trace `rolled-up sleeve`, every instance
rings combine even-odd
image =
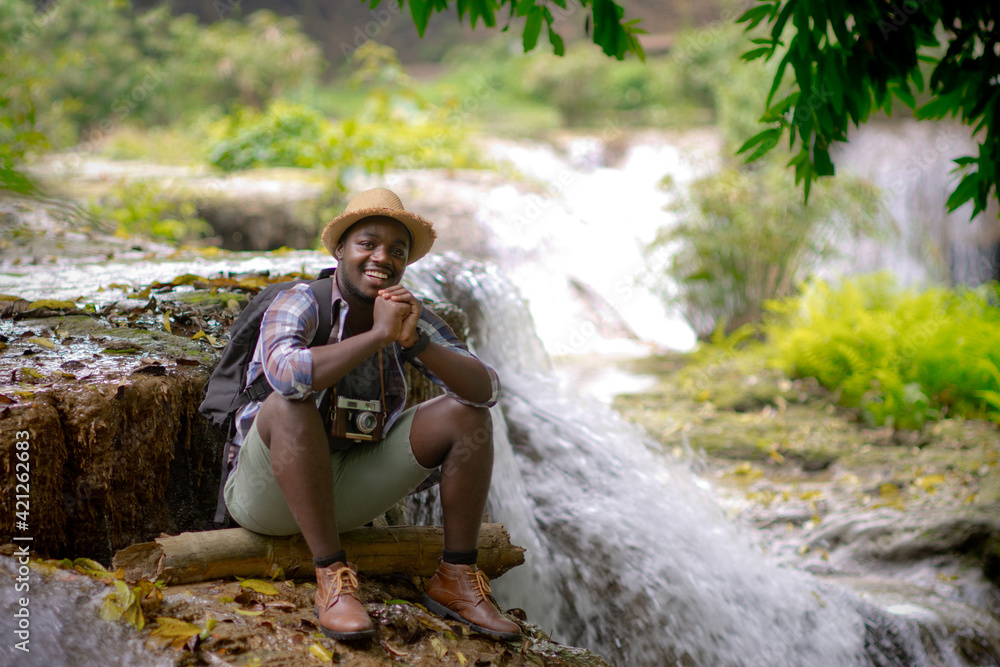
[[[453,332],[443,320],[428,309],[424,307],[418,326],[419,330],[427,334],[431,342],[446,347],[455,352],[464,356],[477,359],[484,367],[489,375],[491,386],[491,395],[486,402],[473,402],[458,396],[453,392],[433,373],[416,358],[409,362],[423,374],[440,387],[451,397],[461,403],[476,407],[490,408],[499,401],[502,390],[499,376],[493,368],[479,360]]]
[[[263,365],[263,372],[269,384],[282,396],[292,399],[302,399],[312,395],[312,353],[308,346],[317,329],[319,313],[318,305],[307,285],[298,285],[279,294],[269,306],[262,319],[258,353]]]

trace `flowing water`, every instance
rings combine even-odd
[[[921,604],[878,605],[832,583],[766,561],[748,539],[727,522],[698,479],[682,464],[669,460],[657,445],[603,406],[564,390],[549,370],[526,308],[512,285],[492,269],[463,262],[456,257],[435,257],[412,269],[411,278],[421,291],[460,305],[471,315],[471,341],[480,356],[499,370],[505,386],[496,438],[497,464],[489,511],[509,527],[514,542],[528,547],[528,566],[513,570],[495,585],[502,604],[524,608],[530,619],[553,633],[555,639],[595,650],[617,665],[865,665],[908,666],[977,664],[964,661],[943,619]],[[996,624],[986,621],[985,635],[996,634]]]

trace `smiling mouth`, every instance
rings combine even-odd
[[[365,275],[376,280],[386,280],[389,278],[389,274],[385,271],[374,269],[364,270]]]

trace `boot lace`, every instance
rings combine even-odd
[[[348,567],[343,567],[334,572],[327,571],[326,576],[329,586],[324,602],[328,606],[338,600],[341,595],[353,595],[357,590],[359,586],[359,580],[353,571]]]
[[[481,597],[486,600],[491,600],[490,594],[491,590],[488,577],[486,575],[482,570],[477,569],[466,573],[473,581],[478,592]]]

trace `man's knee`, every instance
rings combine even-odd
[[[315,402],[311,397],[300,400],[294,400],[285,397],[273,391],[263,402],[256,418],[257,428],[265,444],[270,448],[271,441],[275,434],[286,434],[294,437],[299,434],[309,426],[311,421],[317,419],[319,415]]]
[[[453,452],[459,461],[467,462],[478,456],[492,456],[493,440],[492,418],[489,409],[466,405],[452,400],[452,411],[454,415],[454,424],[456,431]]]
[[[491,444],[493,428],[491,414],[489,409],[467,405],[449,398],[447,403],[450,420],[457,432],[458,438],[482,445]]]

